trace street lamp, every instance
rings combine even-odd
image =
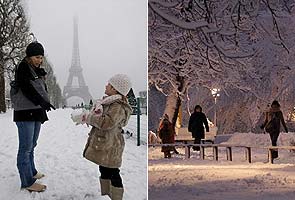
[[[220,95],[220,89],[216,88],[212,88],[214,89],[211,89],[211,93],[214,99],[214,124],[216,128],[217,126],[217,109],[216,107],[217,97],[221,96]]]

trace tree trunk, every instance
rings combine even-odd
[[[174,127],[176,124],[179,112],[179,109],[181,105],[181,99],[179,95],[181,93],[186,93],[184,92],[188,89],[185,88],[185,82],[184,78],[178,75],[176,78],[177,82],[179,83],[178,87],[178,91],[170,94],[167,99],[166,102],[166,104],[164,114],[167,114],[169,117],[169,119],[172,123]]]
[[[176,93],[173,93],[169,95],[166,100],[166,105],[165,107],[164,114],[167,114],[169,117],[169,119],[172,123],[175,126],[177,119],[178,114],[180,105],[181,105],[181,101],[179,97]]]
[[[5,93],[5,83],[4,74],[4,70],[2,65],[0,65],[0,113],[3,113],[1,112],[5,113],[6,111]]]

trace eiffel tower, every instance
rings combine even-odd
[[[66,86],[64,86],[63,92],[63,96],[66,100],[74,96],[82,98],[84,102],[84,104],[88,104],[90,100],[92,97],[89,91],[88,86],[86,86],[82,72],[82,68],[80,64],[79,46],[78,35],[78,26],[77,19],[75,16],[74,21],[74,31],[73,42],[72,61],[71,66],[69,70],[69,75]],[[78,86],[73,86],[73,81],[74,77],[76,77],[78,81]]]

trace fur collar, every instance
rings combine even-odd
[[[114,95],[102,97],[104,98],[101,100],[101,104],[104,105],[110,104],[117,100],[122,99],[122,96],[118,94]]]

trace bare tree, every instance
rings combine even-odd
[[[23,51],[28,42],[30,38],[29,33],[29,28],[23,6],[20,0],[1,0],[0,3],[0,112],[6,112],[5,95],[5,74],[11,77],[11,73],[22,56]]]

